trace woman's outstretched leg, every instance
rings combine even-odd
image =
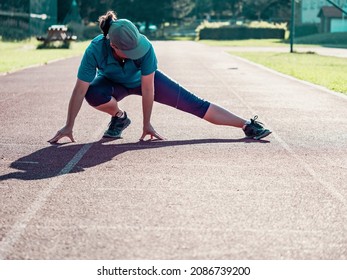
[[[257,140],[261,139],[271,134],[270,130],[263,127],[262,123],[255,120],[259,117],[256,116],[252,119],[246,120],[238,116],[218,105],[211,103],[203,119],[217,125],[222,125],[231,126],[235,127],[242,128],[246,136]]]
[[[244,119],[234,114],[218,105],[209,102],[195,95],[170,78],[158,70],[155,75],[155,101],[171,106],[183,111],[197,116],[217,125],[224,125],[242,128],[247,121]]]
[[[194,115],[214,124],[219,125],[231,126],[233,127],[242,128],[247,137],[255,139],[260,139],[269,135],[272,131],[265,129],[261,123],[256,121],[257,116],[250,120],[247,120],[238,116],[218,105],[209,102],[195,95],[168,77],[157,69],[155,76],[155,101],[175,108]]]
[[[223,125],[236,127],[241,128],[246,124],[247,120],[242,118],[238,116],[218,105],[211,103],[204,117],[202,118],[207,121],[217,125]]]

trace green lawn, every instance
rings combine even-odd
[[[262,52],[231,52],[230,53],[278,71],[315,84],[323,86],[331,90],[347,94],[347,59],[334,57],[322,56],[316,54],[298,53],[284,53]]]
[[[16,42],[4,42],[0,41],[0,73],[10,72],[33,65],[44,64],[50,61],[63,58],[75,56],[83,53],[89,42],[73,42],[69,49],[36,49],[39,44],[35,39],[31,40]]]

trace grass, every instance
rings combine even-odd
[[[40,43],[35,40],[37,39],[31,39],[31,40],[15,42],[6,42],[0,41],[0,73],[5,73],[10,72],[30,66],[35,65],[48,63],[50,61],[58,59],[70,57],[82,54],[87,46],[89,42],[73,42],[69,49],[54,48],[48,49],[37,49]]]
[[[304,53],[297,53],[251,52],[231,52],[230,53],[262,65],[280,72],[297,78],[303,80],[311,82],[315,84],[320,85],[337,92],[347,94],[347,59],[334,57],[322,56],[316,54]]]

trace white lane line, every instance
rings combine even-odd
[[[280,138],[280,137],[276,132],[272,132],[271,136],[272,135],[280,144],[306,171],[308,173],[329,193],[336,199],[341,202],[344,208],[347,208],[347,202],[345,197],[334,187],[330,185],[320,178],[313,168],[309,165],[303,160],[302,160],[300,156],[294,152],[286,142]],[[249,106],[237,92],[226,82],[215,73],[216,72],[211,70],[205,65],[203,65],[210,73],[213,77],[226,87],[229,91],[233,93],[244,106],[251,112],[255,112],[255,110]],[[239,59],[242,61],[249,64],[258,66],[262,69],[270,70],[268,68],[262,67],[254,63],[244,59]],[[223,53],[223,55],[231,57],[227,53]],[[290,79],[291,77],[284,75],[283,76]],[[309,87],[314,85],[308,83]],[[268,126],[270,130],[274,130],[269,126]],[[275,74],[275,71],[269,71]],[[296,79],[293,80],[303,82]],[[276,74],[280,74],[277,71]],[[340,97],[342,95],[337,95]],[[238,57],[234,57],[238,59]]]
[[[36,199],[30,206],[27,210],[17,221],[8,232],[4,236],[0,243],[0,260],[6,259],[12,248],[16,243],[22,235],[27,227],[31,220],[45,203],[50,195],[58,188],[60,184],[64,179],[64,175],[70,172],[92,146],[92,142],[83,146],[58,174],[49,184],[47,188],[46,188],[40,193]]]

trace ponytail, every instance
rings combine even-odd
[[[107,35],[110,27],[112,23],[113,20],[114,22],[117,18],[116,13],[113,11],[109,11],[104,15],[100,16],[98,20],[99,24],[99,26],[104,35],[105,39]]]

